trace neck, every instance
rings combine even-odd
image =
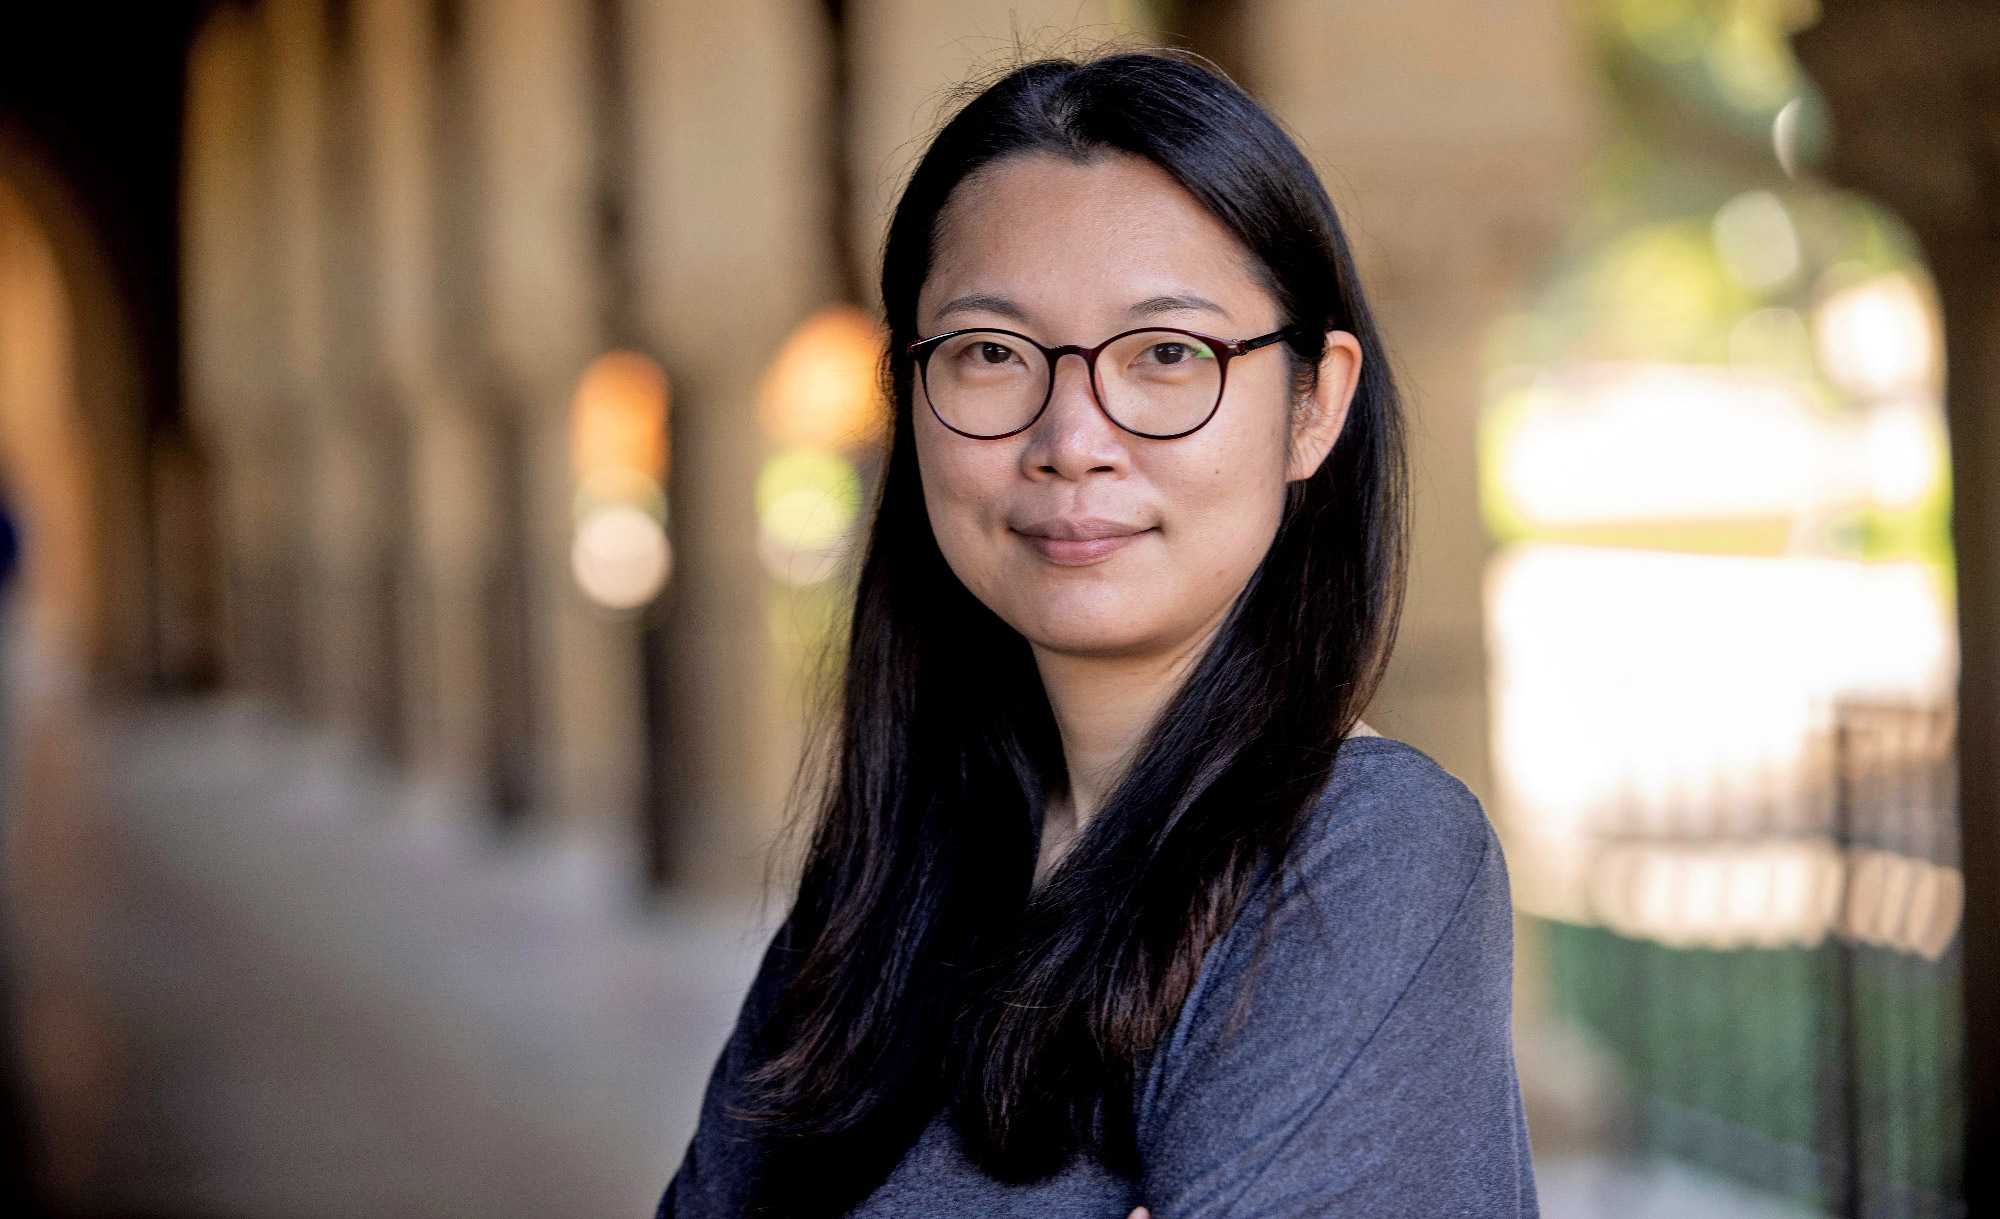
[[[1210,644],[1222,620],[1220,616],[1188,642],[1162,651],[1112,657],[1063,654],[1033,644],[1035,660],[1062,742],[1067,780],[1067,792],[1049,802],[1045,813],[1039,872],[1045,874],[1095,815],[1123,777],[1165,706]]]

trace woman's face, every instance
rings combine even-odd
[[[1131,656],[1175,652],[1201,643],[1242,591],[1276,534],[1288,480],[1309,476],[1333,447],[1359,370],[1360,349],[1351,335],[1333,332],[1317,390],[1300,403],[1282,344],[1231,359],[1221,406],[1205,427],[1177,440],[1147,439],[1122,430],[1096,405],[1082,358],[1060,359],[1047,408],[1029,429],[1001,439],[971,439],[943,427],[916,386],[915,435],[929,520],[946,561],[972,593],[1039,649],[1077,656]],[[1277,303],[1255,274],[1251,256],[1194,197],[1151,161],[1122,153],[1080,163],[1042,154],[1003,162],[961,185],[945,214],[916,315],[920,336],[989,326],[1025,334],[1046,346],[1094,347],[1116,333],[1157,324],[1235,341],[1267,334],[1282,325]]]

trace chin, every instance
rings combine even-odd
[[[1137,610],[1128,609],[1124,612],[1107,611],[1102,607],[1092,607],[1092,612],[1077,614],[1042,612],[1018,630],[1036,646],[1064,655],[1113,657],[1148,653],[1169,645],[1174,633]]]

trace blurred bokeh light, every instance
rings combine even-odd
[[[816,585],[835,575],[850,546],[865,498],[860,464],[873,463],[885,441],[888,412],[882,387],[883,339],[880,328],[864,311],[849,305],[833,305],[806,319],[786,340],[763,377],[758,390],[757,417],[763,432],[780,447],[766,460],[757,478],[758,555],[766,571],[785,585]]]
[[[665,480],[668,468],[668,416],[670,397],[667,377],[655,362],[633,351],[616,351],[596,359],[581,376],[571,407],[571,459],[577,486],[571,566],[579,587],[595,602],[612,610],[634,610],[656,598],[671,573],[672,553],[667,531]]]

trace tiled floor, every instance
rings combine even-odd
[[[604,1216],[648,1214],[690,1133],[702,1083],[762,944],[755,910],[649,910],[617,869],[588,851],[506,843],[400,814],[401,794],[298,734],[242,709],[187,705],[131,718],[84,743],[97,777],[84,849],[65,852],[66,883],[46,871],[24,880],[48,900],[22,911],[28,1040],[42,1079],[66,1083],[44,1114],[70,1145],[59,1154],[72,1187],[96,1203],[177,1216]]]

